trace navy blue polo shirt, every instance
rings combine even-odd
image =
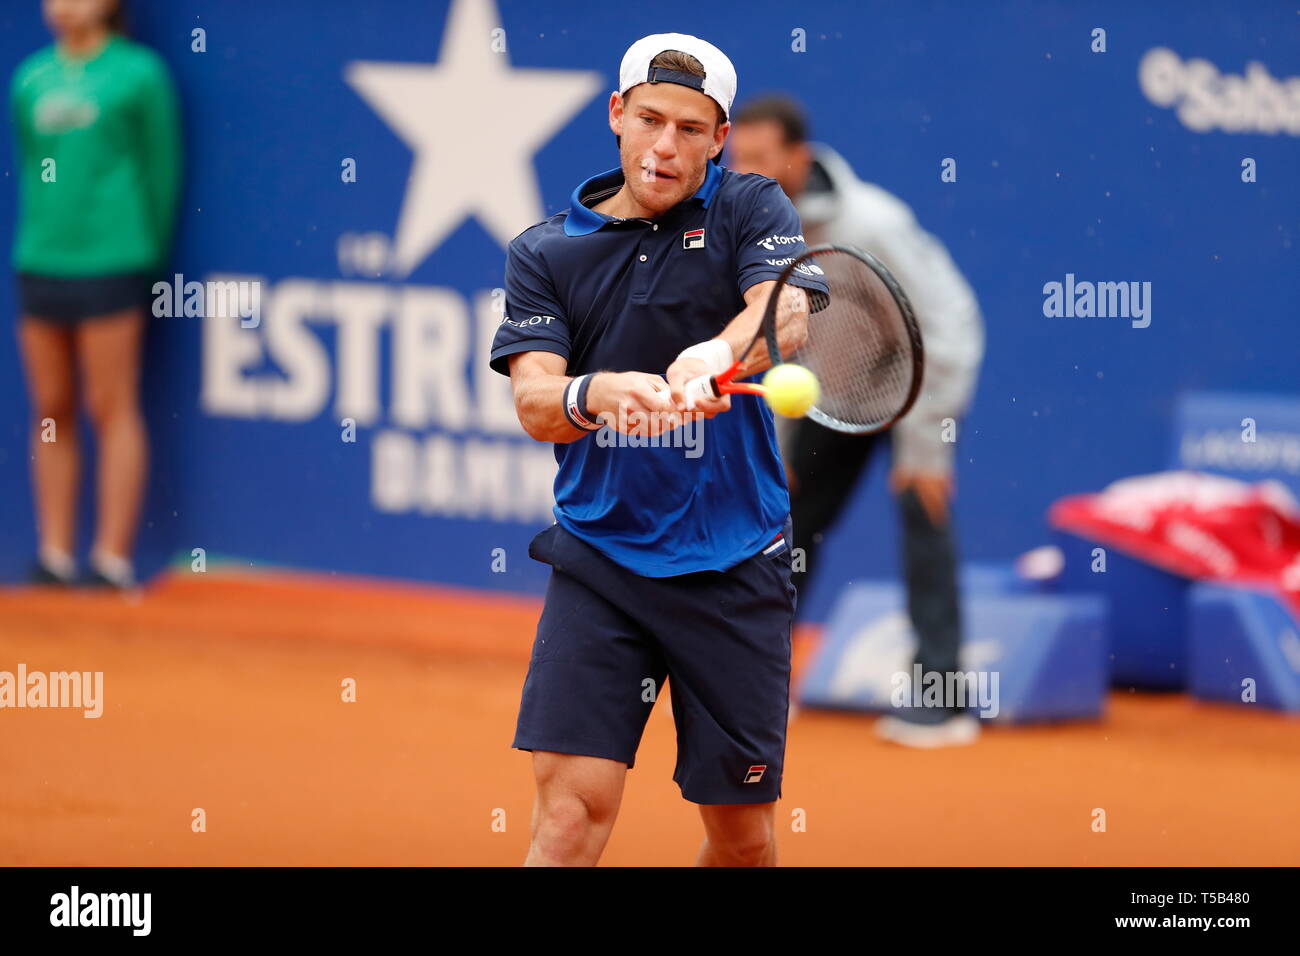
[[[524,231],[509,244],[506,268],[506,313],[496,333],[490,359],[492,369],[508,375],[508,355],[543,350],[565,357],[569,376],[601,371],[641,371],[663,375],[682,348],[716,336],[745,306],[743,292],[757,282],[776,279],[787,261],[805,250],[799,215],[775,180],[710,164],[700,190],[656,219],[608,217],[589,208],[615,194],[624,182],[620,168],[587,179],[573,192],[570,208]],[[554,447],[559,467],[555,483],[555,521],[617,563],[642,576],[662,577],[706,570],[724,570],[758,553],[782,531],[790,505],[770,408],[758,396],[733,395],[731,409],[695,428],[697,448],[672,447],[672,432],[640,448],[597,439],[598,432]],[[810,277],[799,284],[824,289],[820,280]],[[604,438],[627,439],[606,428]]]

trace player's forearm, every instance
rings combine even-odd
[[[730,322],[718,337],[727,342],[734,356],[742,355],[749,344],[762,321],[769,295],[758,295]],[[787,358],[806,340],[808,315],[805,300],[800,300],[803,306],[797,310],[784,308],[778,313],[777,330],[777,344],[783,358]],[[746,358],[736,378],[744,378],[767,369],[772,365],[766,347],[756,347]]]
[[[729,345],[733,356],[741,356],[757,330],[763,314],[766,299],[760,299],[750,303],[728,323],[718,337]],[[743,377],[767,367],[768,358],[764,350],[761,356],[749,356],[742,367],[744,371],[737,377]],[[758,365],[760,357],[765,364]]]
[[[518,418],[526,433],[536,440],[545,442],[568,443],[583,437],[589,433],[574,426],[569,420],[564,410],[565,391],[573,378],[561,375],[533,375],[516,389],[515,402]]]

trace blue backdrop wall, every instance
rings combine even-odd
[[[508,238],[563,205],[576,182],[618,162],[604,114],[622,51],[644,33],[693,32],[722,45],[738,67],[741,100],[762,90],[787,90],[807,102],[815,137],[834,145],[863,176],[899,194],[946,244],[977,290],[988,326],[987,356],[973,409],[960,435],[958,520],[966,558],[1003,559],[1044,540],[1044,510],[1054,498],[1165,465],[1177,395],[1192,388],[1288,394],[1298,391],[1300,79],[1300,40],[1293,5],[1014,3],[685,3],[615,5],[511,0],[392,0],[382,3],[157,0],[131,4],[134,36],[158,50],[172,68],[185,110],[186,180],[174,269],[192,282],[227,277],[260,281],[261,323],[187,317],[152,319],[146,390],[155,461],[140,554],[145,571],[196,547],[253,561],[525,591],[540,589],[545,569],[526,558],[527,539],[546,523],[552,458],[514,425],[506,383],[484,365]],[[0,580],[21,578],[34,547],[25,445],[29,416],[13,334],[0,335]],[[826,554],[831,569],[806,598],[819,617],[838,582],[893,573],[896,535],[878,464]],[[1044,283],[1078,280],[1151,282],[1151,323],[1044,315]],[[6,73],[47,38],[34,0],[0,12],[0,53]],[[5,150],[0,206],[5,256],[12,242],[13,149]],[[0,317],[14,322],[13,282],[0,280]],[[957,182],[941,181],[943,159],[956,159]],[[343,441],[343,419],[356,421],[356,442]],[[1254,159],[1256,182],[1242,182],[1244,159]],[[1095,28],[1105,30],[1105,52],[1093,52]],[[343,180],[344,160],[355,160],[356,182]]]

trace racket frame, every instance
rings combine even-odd
[[[889,270],[877,257],[860,248],[844,244],[828,243],[809,248],[784,267],[766,304],[762,320],[752,339],[730,368],[709,378],[708,382],[713,398],[726,394],[765,394],[765,389],[757,383],[735,382],[735,378],[761,336],[766,342],[771,367],[785,363],[778,345],[776,317],[781,292],[787,284],[809,293],[818,291],[788,282],[801,264],[831,252],[847,254],[855,257],[872,269],[881,280],[899,308],[911,348],[913,372],[909,393],[899,410],[888,420],[872,426],[864,426],[845,422],[823,412],[814,405],[806,415],[825,427],[849,434],[870,435],[887,430],[910,411],[920,393],[924,371],[924,354],[922,338],[913,308],[901,285]]]

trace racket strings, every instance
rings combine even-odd
[[[808,367],[819,379],[821,394],[816,411],[848,430],[867,431],[891,421],[908,399],[913,384],[914,366],[912,342],[903,312],[883,279],[868,264],[849,254],[829,250],[811,259],[822,271],[830,293],[828,303],[809,318],[807,340],[790,360]]]

